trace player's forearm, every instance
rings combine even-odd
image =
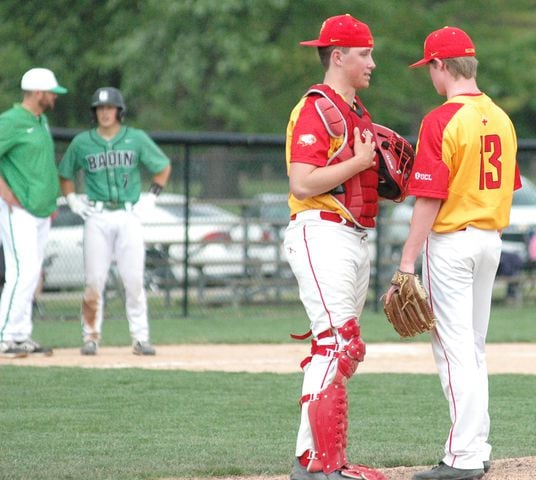
[[[153,176],[152,182],[157,184],[161,187],[163,187],[167,184],[171,171],[171,167],[169,164],[165,169]]]
[[[8,190],[10,190],[6,182],[2,176],[0,176],[0,196],[4,197],[3,196],[3,193],[7,191]]]
[[[74,193],[75,191],[75,185],[73,181],[60,177],[60,187],[63,195],[66,196],[70,193]]]
[[[441,199],[425,198],[417,198],[415,204],[413,211],[410,230],[409,234],[404,246],[400,263],[400,270],[404,272],[414,273],[416,259],[421,252],[424,243],[431,230],[441,204]]]
[[[290,191],[297,199],[302,199],[322,194],[330,191],[334,188],[344,183],[347,179],[360,172],[360,165],[350,160],[324,167],[317,167],[306,164],[292,163],[290,168],[289,183]]]

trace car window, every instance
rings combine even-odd
[[[209,221],[215,223],[229,223],[238,222],[239,219],[225,210],[209,204],[192,204],[189,208],[191,222],[200,221]],[[184,204],[175,203],[175,204],[168,203],[166,204],[159,204],[157,208],[161,213],[161,217],[165,217],[165,222],[180,223],[184,222]],[[149,223],[158,223],[158,219],[154,219]]]
[[[288,222],[290,215],[290,210],[288,204],[288,194],[275,194],[269,193],[267,194],[261,194],[254,196],[252,205],[247,209],[247,216],[253,218],[257,218],[263,221],[267,221],[276,223],[283,222]]]
[[[514,192],[513,205],[522,206],[536,206],[536,185],[526,178],[524,176],[522,179],[522,188]]]
[[[290,214],[290,210],[287,203],[278,204],[274,203],[272,204],[268,204],[261,206],[260,211],[260,216],[263,220],[280,221],[288,221]]]

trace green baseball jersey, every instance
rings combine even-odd
[[[29,212],[35,216],[44,218],[51,215],[56,210],[56,200],[60,193],[58,174],[54,153],[54,144],[50,132],[47,119],[45,115],[36,116],[20,104],[15,105],[0,115],[0,174],[6,182],[23,207]]]
[[[143,130],[122,126],[116,137],[110,140],[105,139],[98,134],[96,128],[76,135],[67,149],[59,165],[59,173],[61,177],[74,181],[78,170],[84,171],[85,191],[89,200],[118,203],[125,202],[137,202],[141,192],[141,164],[152,174],[158,174],[169,165],[170,160],[147,134]]]

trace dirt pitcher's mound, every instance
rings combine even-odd
[[[534,480],[536,477],[536,457],[525,457],[520,458],[493,460],[491,469],[483,478],[483,480]],[[381,470],[389,480],[411,480],[413,475],[417,472],[431,468],[428,466],[422,466],[420,467],[399,467]],[[214,477],[210,478],[206,477],[196,477],[187,480],[288,480],[289,476],[285,475],[283,476],[268,476]],[[167,478],[162,480],[186,480],[182,478]]]
[[[155,356],[139,356],[133,355],[130,347],[102,347],[97,356],[82,356],[79,349],[56,349],[53,356],[47,357],[30,356],[19,359],[0,359],[0,365],[4,364],[98,368],[137,368],[171,370],[176,369],[195,371],[264,372],[287,373],[300,372],[300,361],[308,354],[310,346],[307,342],[294,344],[202,345],[159,345]],[[376,344],[367,344],[366,359],[359,367],[361,373],[376,373],[380,372],[401,373],[420,373],[435,374],[436,369],[429,343],[398,343]],[[487,349],[487,357],[489,373],[498,373],[536,374],[536,344],[488,344]]]
[[[483,478],[483,480],[532,480],[536,478],[536,457],[522,457],[524,458],[502,459],[492,461],[492,466],[488,473]],[[419,471],[425,470],[431,467],[400,467],[381,470],[390,480],[411,480],[413,474]]]

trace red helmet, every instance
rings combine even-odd
[[[415,153],[412,145],[408,142],[396,132],[384,126],[373,123],[375,139],[379,160],[379,183],[378,190],[379,196],[397,202],[401,202],[406,198],[407,192],[407,186],[413,165]]]

